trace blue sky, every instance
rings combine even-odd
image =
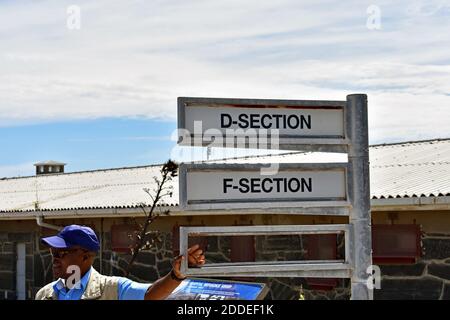
[[[67,163],[66,171],[76,171],[103,168],[132,166],[155,163],[160,163],[168,159],[175,142],[170,140],[171,135],[176,126],[174,122],[143,119],[125,119],[101,118],[103,119],[55,122],[22,126],[14,126],[1,128],[2,135],[0,142],[2,149],[2,161],[7,164],[19,163],[23,165],[19,167],[14,166],[10,170],[16,171],[18,175],[28,175],[33,172],[33,163],[37,160],[56,159]]]
[[[164,161],[172,154],[174,143],[169,137],[176,126],[176,97],[181,96],[343,100],[347,94],[359,92],[368,93],[369,99],[370,143],[377,143],[450,137],[450,22],[450,2],[445,0],[407,1],[247,0],[209,0],[183,1],[179,0],[11,1],[2,0],[0,7],[0,177],[33,174],[32,163],[43,160],[57,160],[67,162],[69,171],[139,165]],[[73,4],[80,8],[80,29],[71,30],[67,27],[68,9]],[[380,28],[368,28],[373,4],[380,12]]]

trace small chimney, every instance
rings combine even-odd
[[[36,175],[49,174],[64,173],[64,168],[66,164],[66,163],[59,162],[53,161],[47,161],[43,162],[35,163],[34,165],[36,168]]]

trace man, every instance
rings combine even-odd
[[[123,277],[113,277],[101,275],[92,267],[96,253],[100,247],[97,236],[91,228],[78,225],[69,225],[55,236],[42,238],[41,242],[49,247],[52,255],[53,273],[57,280],[41,288],[36,295],[36,300],[90,300],[94,299],[107,300],[153,300],[164,299],[187,277],[180,272],[181,261],[186,257],[180,255],[174,259],[170,273],[151,284],[138,283]],[[202,266],[205,262],[205,258],[200,247],[196,245],[188,249],[188,261],[191,266]],[[72,281],[76,276],[78,271],[79,281]]]

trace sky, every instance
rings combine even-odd
[[[405,1],[241,0],[152,0],[40,1],[0,0],[0,177],[33,175],[35,161],[55,160],[67,163],[67,171],[74,171],[160,163],[171,157],[176,143],[171,137],[176,127],[176,97],[183,96],[289,99],[344,100],[348,93],[367,93],[369,103],[369,142],[373,144],[450,137],[450,0]]]

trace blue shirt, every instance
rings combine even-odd
[[[119,300],[143,300],[146,293],[151,284],[147,283],[147,284],[135,282],[129,279],[123,277],[119,277],[118,286],[118,296]],[[53,288],[57,295],[59,300],[79,300],[83,294],[87,286],[88,281],[91,273],[92,267],[80,280],[80,282],[74,285],[72,289],[67,290],[64,279],[59,279],[54,283]]]

